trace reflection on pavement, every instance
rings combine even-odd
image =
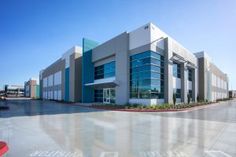
[[[231,157],[236,156],[236,125],[234,115],[229,115],[236,113],[236,107],[235,102],[228,104],[221,104],[220,109],[218,106],[201,110],[176,114],[172,113],[165,114],[159,113],[137,113],[106,111],[94,111],[55,114],[31,116],[20,116],[9,118],[0,118],[0,140],[4,140],[8,142],[10,147],[9,156],[61,156],[98,157],[181,157],[187,157],[194,156],[199,157],[203,156],[208,157]],[[218,116],[217,114],[209,116],[207,114],[214,110],[218,113],[216,109],[221,110],[228,113],[223,115],[219,112],[221,116],[226,116],[212,120],[214,116]]]

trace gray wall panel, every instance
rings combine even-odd
[[[115,55],[116,67],[116,81],[120,84],[115,88],[116,90],[116,103],[119,104],[124,104],[128,103],[129,95],[129,54],[128,50],[129,46],[129,37],[127,33],[126,32],[121,34],[99,46],[93,49],[92,60],[94,62],[103,62],[101,61]]]
[[[82,57],[78,57],[77,59],[76,57],[75,64],[75,101],[77,102],[81,102],[82,100]]]

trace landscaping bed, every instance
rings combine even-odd
[[[93,104],[89,107],[93,108],[106,110],[121,111],[138,112],[166,112],[181,111],[188,110],[197,107],[199,107],[209,105],[214,103],[212,102],[198,102],[198,103],[180,104],[172,105],[174,104],[168,104],[152,105],[148,105],[132,104],[123,105],[109,104]],[[227,100],[222,100],[225,101]]]

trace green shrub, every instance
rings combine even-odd
[[[155,109],[157,108],[155,107],[159,105],[152,105],[151,104],[150,109]]]
[[[140,104],[132,104],[133,107],[136,108],[140,106]]]
[[[173,104],[169,104],[171,110],[172,108],[173,110],[174,106]]]
[[[157,110],[161,109],[160,108],[160,105],[156,105],[155,108]]]
[[[200,98],[198,93],[197,98],[197,102],[200,102]]]
[[[138,108],[140,109],[144,109],[146,107],[143,105],[139,105]]]
[[[190,94],[188,93],[187,97],[188,103],[189,104],[190,104],[191,98]]]
[[[173,103],[175,107],[176,104],[176,93],[173,93]]]
[[[165,106],[161,105],[157,108],[160,109],[164,109],[164,107]]]

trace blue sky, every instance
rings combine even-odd
[[[196,52],[204,50],[210,55],[216,65],[229,75],[230,83],[230,88],[236,88],[236,77],[235,73],[236,63],[236,50],[235,46],[236,42],[236,0],[142,0],[65,0],[0,0],[0,89],[5,84],[22,84],[31,77],[37,77],[40,70],[46,67],[61,56],[61,54],[74,45],[80,45],[83,37],[91,38],[100,42],[103,42],[116,35],[122,32],[134,29],[149,22],[153,22],[165,32],[171,36],[192,52]]]

